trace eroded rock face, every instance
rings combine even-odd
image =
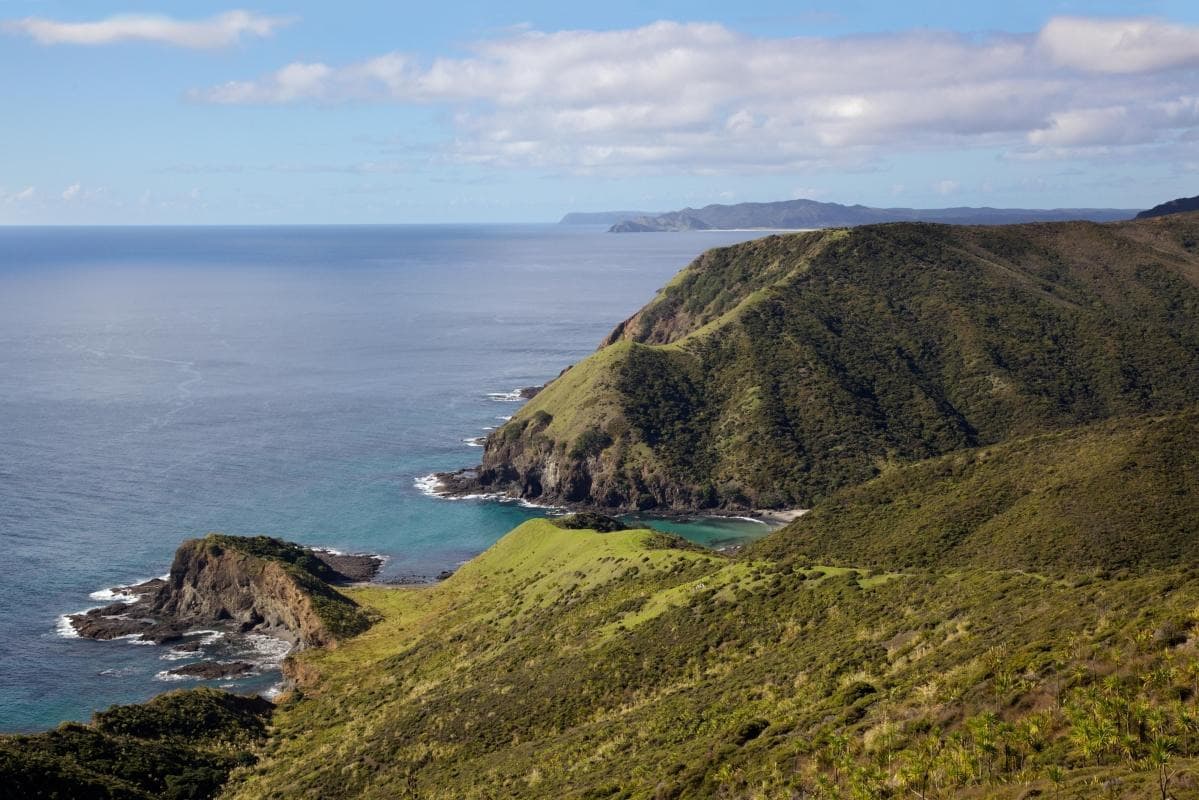
[[[155,598],[152,615],[195,625],[228,622],[241,631],[257,630],[298,644],[321,646],[328,644],[334,639],[315,610],[311,597],[282,564],[211,544],[207,539],[186,542],[177,552],[165,587]]]
[[[365,617],[352,601],[332,589],[326,581],[344,582],[372,578],[380,562],[376,557],[318,553],[265,537],[243,540],[253,544],[242,547],[235,537],[212,536],[185,542],[178,548],[167,580],[156,579],[134,587],[123,587],[123,593],[137,598],[135,602],[113,604],[69,617],[71,624],[81,637],[104,640],[133,635],[158,643],[174,642],[194,627],[220,625],[243,632],[253,631],[269,634],[299,646],[332,646],[339,638],[365,628]]]
[[[651,510],[684,511],[716,507],[716,501],[694,487],[678,482],[650,468],[630,469],[624,465],[618,447],[584,459],[573,457],[549,440],[522,436],[506,441],[489,436],[482,464],[478,467],[438,475],[442,493],[448,496],[495,494],[551,505],[585,509],[600,509],[614,513]],[[729,503],[724,506],[731,509],[741,508],[739,504]]]

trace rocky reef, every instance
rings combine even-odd
[[[237,631],[266,633],[301,647],[334,645],[340,638],[357,633],[369,625],[369,618],[354,602],[335,590],[332,585],[370,580],[382,564],[378,556],[341,554],[314,550],[268,537],[237,537],[214,534],[204,538],[186,541],[177,550],[168,577],[116,590],[128,600],[67,617],[79,636],[101,640],[133,636],[160,644],[179,640],[187,631],[204,626],[223,626]]]

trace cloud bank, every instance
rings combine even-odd
[[[382,102],[449,106],[455,128],[454,155],[463,161],[497,165],[594,170],[778,171],[826,165],[864,165],[883,151],[999,146],[1019,158],[1100,155],[1112,148],[1173,144],[1199,131],[1199,29],[1152,19],[1102,19],[1058,17],[1035,33],[979,36],[924,31],[834,38],[749,38],[718,24],[661,22],[635,29],[611,31],[520,32],[475,44],[466,56],[422,61],[400,52],[346,65],[296,62],[255,80],[235,81],[191,93],[192,100],[228,105],[251,104]]]
[[[4,29],[27,36],[42,45],[108,45],[127,42],[150,42],[194,49],[214,49],[235,45],[245,38],[267,38],[291,19],[264,16],[236,9],[204,20],[187,21],[156,15],[119,15],[92,22],[66,22],[31,17],[2,23]]]

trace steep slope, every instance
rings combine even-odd
[[[647,531],[589,532],[533,521],[519,527],[445,583],[425,591],[374,587],[352,590],[355,600],[376,610],[384,620],[337,651],[308,651],[299,657],[308,678],[302,697],[280,707],[272,752],[256,767],[236,775],[228,795],[235,798],[657,798],[1034,797],[1156,798],[1161,779],[1170,797],[1192,797],[1199,788],[1196,620],[1199,578],[1178,539],[1161,539],[1165,569],[1136,568],[1111,576],[1070,568],[1061,576],[966,566],[954,571],[864,569],[769,557],[770,547],[735,560],[683,546],[674,538]],[[1062,512],[1084,511],[1071,525],[1085,525],[1092,486],[1080,481]],[[1135,502],[1139,481],[1132,480],[1111,502]],[[1153,519],[1127,531],[1131,537],[1153,536]],[[812,511],[828,519],[839,506]]]
[[[982,567],[1047,571],[1060,574],[1093,569],[1104,570],[1158,568],[1199,563],[1199,407],[1174,414],[1107,421],[1087,427],[1017,439],[890,470],[870,482],[838,492],[803,517],[752,548],[755,557],[895,569]]]
[[[626,509],[808,506],[835,489],[867,480],[891,463],[903,463],[1025,435],[1122,415],[1181,408],[1195,400],[1199,383],[1199,215],[1177,215],[1132,223],[1071,223],[984,227],[896,224],[771,237],[706,253],[676,277],[651,303],[615,330],[600,351],[566,372],[487,439],[482,467],[444,480],[450,492],[495,491],[531,499]]]
[[[652,232],[717,229],[798,229],[849,226],[906,221],[984,225],[1011,224],[1028,222],[1086,220],[1101,222],[1124,220],[1133,217],[1135,211],[1118,209],[1009,209],[960,207],[935,209],[891,208],[873,208],[855,204],[851,206],[805,199],[727,205],[715,204],[696,209],[689,208],[657,215],[632,215],[613,221],[611,232]]]

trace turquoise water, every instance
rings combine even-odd
[[[60,615],[104,603],[89,593],[164,573],[180,540],[212,531],[275,535],[310,544],[387,555],[383,578],[434,575],[475,555],[516,524],[545,511],[498,503],[440,500],[423,495],[413,483],[424,474],[476,464],[481,451],[467,444],[519,407],[490,396],[544,381],[592,351],[602,337],[703,249],[760,235],[741,232],[611,236],[598,229],[546,225],[259,228],[0,228],[0,542],[6,556],[0,587],[0,731],[41,729],[119,702],[140,701],[175,685],[158,676],[173,663],[166,648],[65,638],[56,628]],[[654,522],[710,545],[765,531],[752,521]],[[265,690],[278,676],[270,669],[229,686]],[[241,654],[227,641],[211,646],[213,656]]]

